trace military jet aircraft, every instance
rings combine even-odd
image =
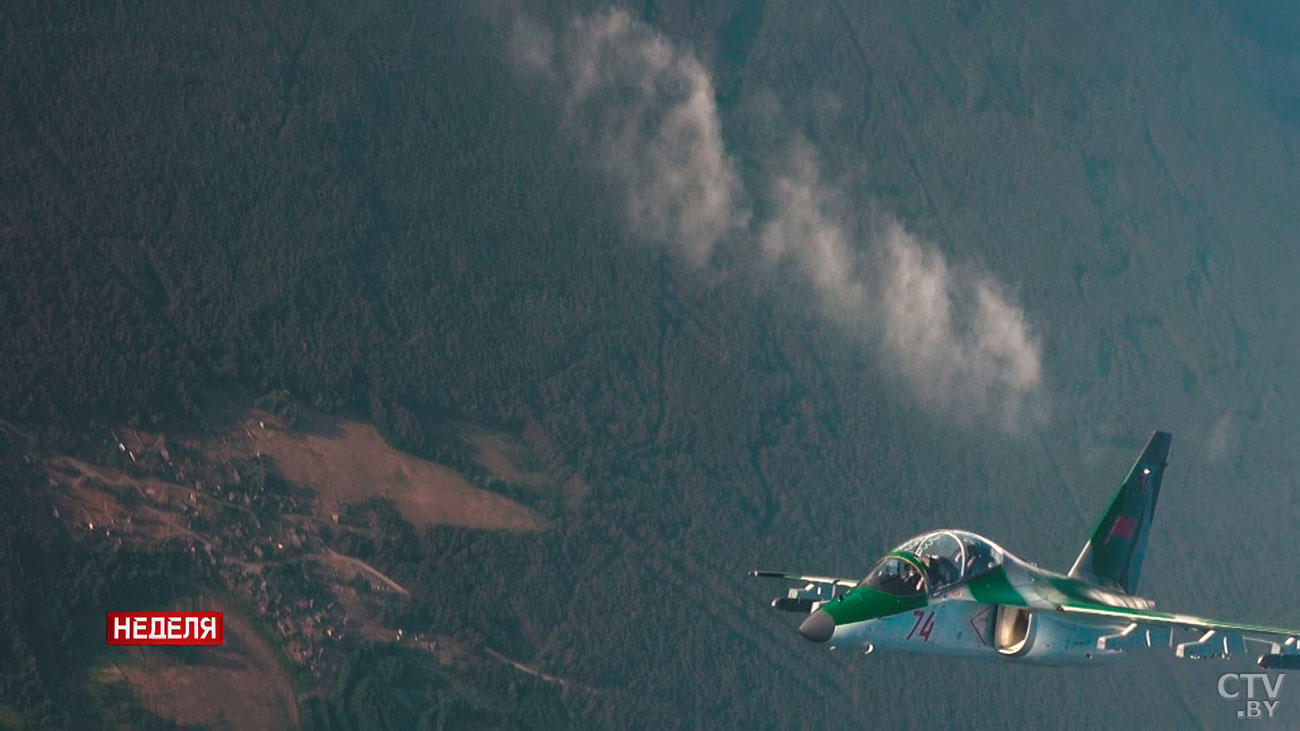
[[[1261,649],[1260,667],[1300,669],[1300,630],[1236,623],[1154,611],[1154,603],[1135,594],[1172,435],[1155,431],[1068,574],[1047,571],[1018,558],[984,537],[960,530],[938,530],[912,538],[882,557],[863,580],[752,570],[751,576],[780,578],[804,584],[772,602],[778,610],[807,614],[798,631],[810,641],[871,652],[877,649],[1008,660],[1053,665],[1109,662],[1147,648],[1170,648],[1178,658],[1203,659],[1246,653],[1248,644]]]

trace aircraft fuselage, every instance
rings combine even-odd
[[[942,601],[907,612],[837,627],[827,644],[842,650],[908,652],[988,659],[998,658],[1050,665],[1070,665],[1106,662],[1124,658],[1125,652],[1098,650],[1098,640],[1118,634],[1125,628],[1120,624],[1083,622],[1055,615],[1051,612],[959,601]]]

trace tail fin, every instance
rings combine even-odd
[[[1172,437],[1168,433],[1157,431],[1152,435],[1106,513],[1070,570],[1069,575],[1132,594],[1139,576]]]

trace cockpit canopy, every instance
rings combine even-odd
[[[896,548],[879,561],[859,586],[868,586],[892,595],[903,596],[936,591],[979,575],[1003,563],[1004,551],[995,544],[973,533],[955,530],[938,530],[913,538]]]

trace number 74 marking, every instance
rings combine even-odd
[[[919,609],[912,611],[916,618],[913,626],[907,635],[905,639],[913,639],[914,636],[921,638],[923,642],[928,642],[932,632],[934,623],[934,610],[929,611]]]

